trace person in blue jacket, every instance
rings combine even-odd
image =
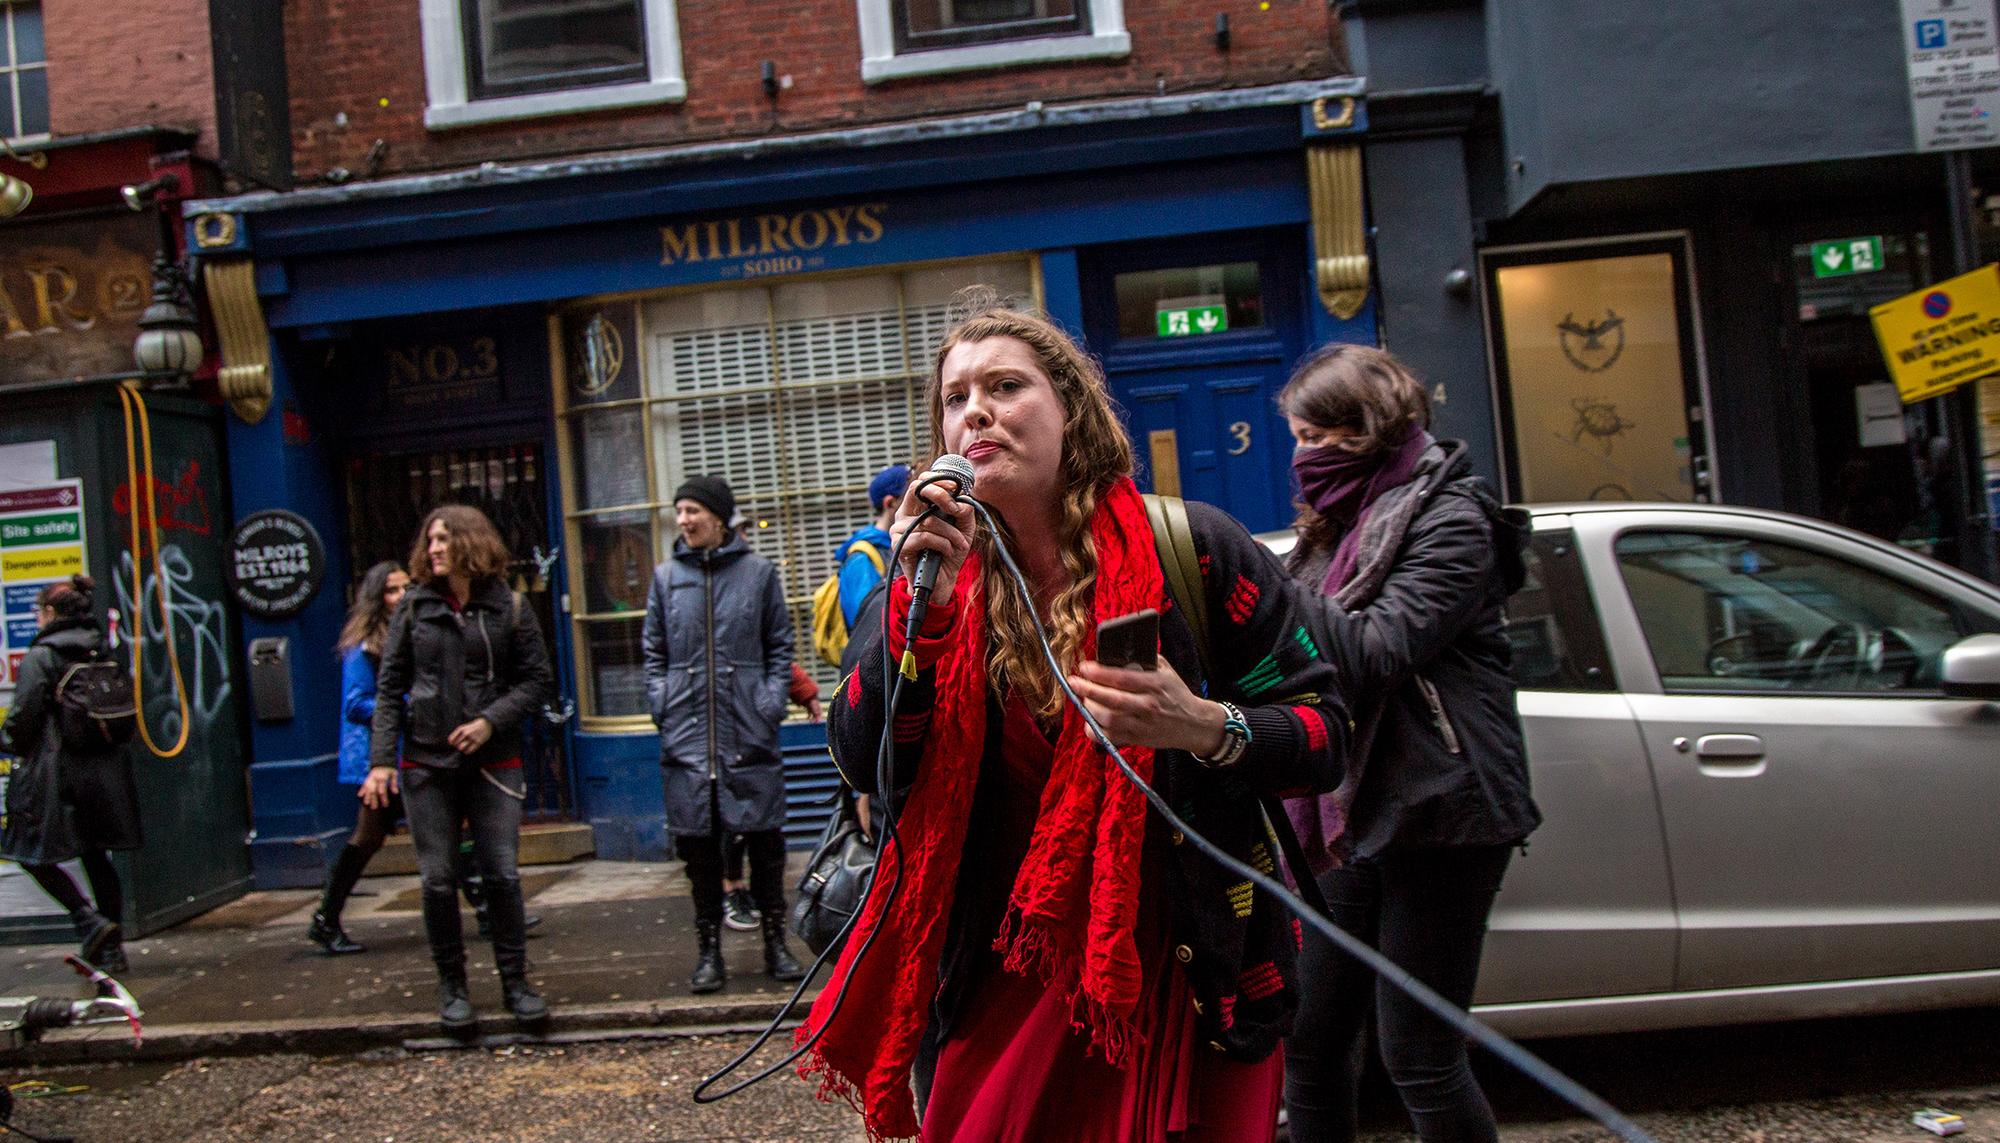
[[[376,694],[376,679],[383,637],[411,579],[397,561],[382,561],[366,572],[335,647],[342,664],[341,734],[337,778],[342,785],[359,788],[368,776],[371,733]],[[395,800],[379,810],[361,806],[354,831],[334,863],[319,909],[313,914],[307,937],[330,955],[358,953],[365,949],[346,935],[340,921],[345,902],[368,864],[400,816],[400,805]]]
[[[888,528],[893,523],[910,477],[909,465],[897,464],[883,469],[871,479],[868,491],[871,507],[878,515],[873,521],[851,535],[836,551],[840,580],[840,602],[852,647],[856,642],[852,635],[861,619],[862,606],[873,591],[884,582],[892,541]],[[872,548],[878,559],[871,560],[864,548]]]

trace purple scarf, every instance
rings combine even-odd
[[[1293,468],[1304,501],[1342,533],[1321,589],[1324,595],[1332,596],[1354,575],[1358,561],[1359,540],[1363,523],[1381,495],[1409,480],[1432,438],[1420,428],[1412,425],[1403,441],[1383,450],[1360,456],[1338,447],[1326,446],[1300,450],[1294,455]]]

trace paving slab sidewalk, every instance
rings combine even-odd
[[[257,892],[171,929],[126,944],[133,969],[121,979],[145,1009],[145,1042],[135,1051],[123,1025],[57,1030],[26,1051],[27,1058],[43,1061],[165,1058],[278,1051],[344,1052],[435,1037],[435,979],[423,934],[415,876],[365,877],[346,910],[346,930],[367,952],[329,958],[303,938],[318,892],[299,890]],[[680,864],[585,861],[522,870],[529,912],[545,918],[528,942],[532,978],[553,1006],[548,1035],[561,1037],[618,1028],[714,1030],[763,1026],[793,990],[763,976],[761,935],[725,931],[724,949],[731,980],[722,992],[694,997],[686,984],[694,962],[693,914]],[[87,996],[87,985],[62,963],[69,946],[35,945],[0,949],[0,994]],[[517,1031],[501,1005],[490,944],[477,939],[470,909],[464,912],[472,993],[483,1033],[509,1035]],[[809,964],[807,950],[793,938],[793,953]]]

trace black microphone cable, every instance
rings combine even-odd
[[[1350,955],[1358,959],[1440,1019],[1629,1143],[1654,1143],[1651,1137],[1605,1100],[1516,1043],[1466,1013],[1372,947],[1352,936],[1300,899],[1280,881],[1231,856],[1176,815],[1163,797],[1138,775],[1074,691],[1054,653],[1034,603],[1035,596],[1008,549],[989,509],[981,501],[964,496],[993,533],[995,546],[1025,604],[1045,656],[1062,691],[1102,749],[1111,756],[1125,777],[1140,790],[1151,807],[1203,854],[1264,890]],[[1300,870],[1298,876],[1310,876],[1310,870]]]
[[[884,700],[883,726],[875,762],[875,800],[881,807],[881,824],[876,843],[879,864],[870,878],[867,893],[831,943],[822,951],[777,1013],[751,1043],[718,1070],[700,1080],[691,1096],[697,1104],[717,1103],[781,1072],[815,1047],[838,1014],[854,976],[880,931],[879,925],[866,935],[820,1029],[782,1058],[753,1075],[711,1095],[709,1089],[738,1070],[780,1030],[831,956],[835,959],[881,883],[882,863],[891,848],[895,849],[895,866],[883,908],[884,916],[893,907],[901,886],[903,870],[900,846],[890,844],[897,840],[895,794],[893,787],[893,725],[905,677],[892,663],[888,651],[891,592],[884,591],[880,602]],[[938,515],[939,509],[932,505],[919,515],[893,548],[886,566],[894,570],[907,539],[925,519]],[[919,489],[942,479],[935,476],[919,485]]]

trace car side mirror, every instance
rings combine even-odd
[[[2000,701],[2000,635],[1984,634],[1968,637],[1943,651],[1940,674],[1943,691],[1948,697]]]

